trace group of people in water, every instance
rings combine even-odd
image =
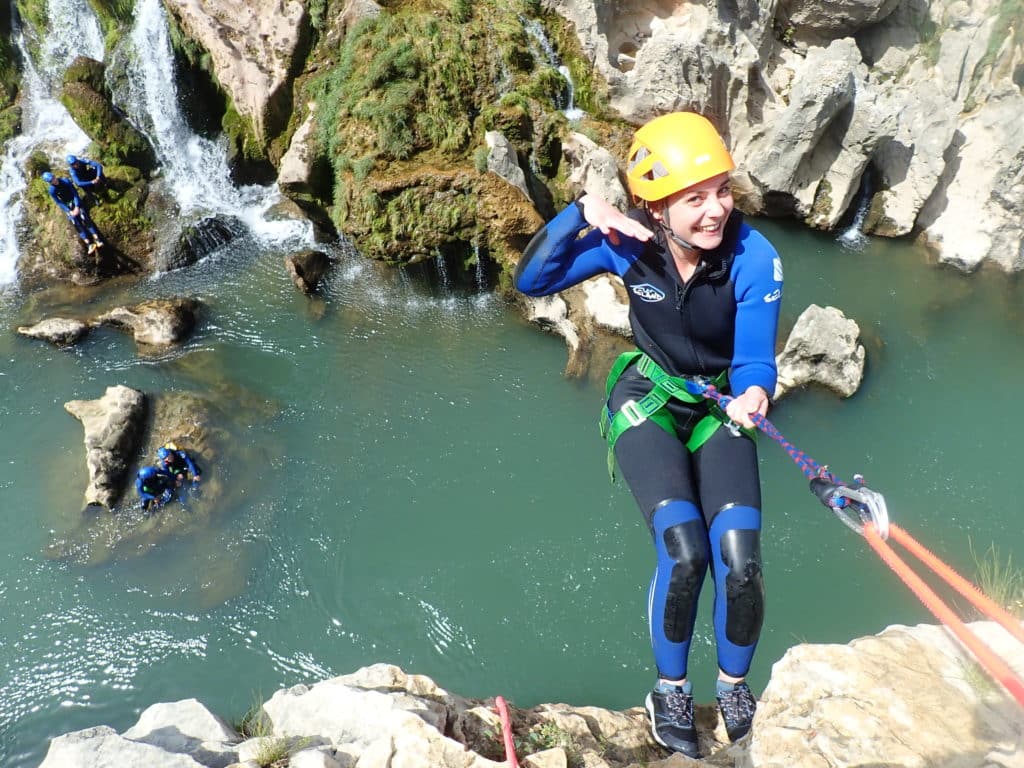
[[[172,500],[186,482],[190,482],[193,488],[198,485],[201,479],[200,469],[193,458],[187,451],[180,449],[173,443],[166,443],[157,450],[157,460],[155,464],[143,467],[137,472],[136,487],[143,510],[149,512],[166,504]]]
[[[102,166],[99,162],[69,154],[66,158],[68,165],[68,177],[58,176],[49,171],[42,173],[42,180],[47,183],[49,195],[68,218],[90,254],[95,253],[104,243],[79,194],[79,189],[84,193],[93,194],[100,189],[105,180]]]

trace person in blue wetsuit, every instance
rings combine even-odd
[[[161,506],[170,501],[173,497],[176,484],[175,477],[169,472],[162,468],[154,466],[145,466],[138,471],[136,481],[136,488],[140,498],[143,510],[148,511]]]
[[[67,217],[74,227],[79,237],[86,245],[89,252],[93,252],[100,247],[103,243],[98,231],[82,204],[74,185],[71,180],[63,177],[57,177],[52,173],[48,171],[42,174],[43,181],[47,183],[50,196]]]
[[[174,443],[166,443],[157,450],[157,466],[174,476],[177,486],[181,486],[185,480],[190,479],[193,486],[197,485],[201,479],[201,474],[197,465],[187,452],[178,448]]]
[[[103,167],[99,162],[69,154],[66,158],[69,168],[69,174],[74,184],[82,190],[93,192],[100,188],[104,180]]]
[[[757,703],[745,681],[761,630],[765,603],[760,546],[761,496],[751,414],[766,414],[776,382],[775,347],[783,271],[776,250],[736,212],[729,182],[734,161],[711,122],[696,114],[681,112],[659,116],[637,131],[628,157],[627,180],[638,209],[623,213],[595,195],[585,194],[550,221],[528,245],[514,275],[517,289],[530,296],[550,295],[604,272],[621,276],[629,298],[630,321],[637,350],[620,356],[610,374],[603,423],[610,448],[651,532],[656,557],[648,598],[649,629],[658,678],[645,702],[656,741],[691,758],[699,756],[687,664],[701,588],[710,567],[715,589],[713,619],[718,665],[717,700],[730,739],[742,738],[750,729]],[[734,396],[724,412],[684,389],[686,378],[698,379]]]

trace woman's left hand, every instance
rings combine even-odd
[[[769,399],[765,390],[759,386],[751,386],[743,393],[733,398],[726,407],[726,414],[735,422],[745,428],[755,428],[750,416],[755,413],[765,417],[769,404]]]

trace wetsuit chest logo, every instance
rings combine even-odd
[[[652,285],[645,283],[643,284],[630,286],[630,291],[644,302],[652,303],[661,301],[666,297],[663,291]]]

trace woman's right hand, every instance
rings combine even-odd
[[[600,197],[588,193],[579,198],[578,202],[582,209],[584,217],[588,224],[596,228],[615,245],[619,245],[620,241],[618,234],[622,234],[641,241],[646,241],[652,238],[654,233],[639,222],[629,217]]]

